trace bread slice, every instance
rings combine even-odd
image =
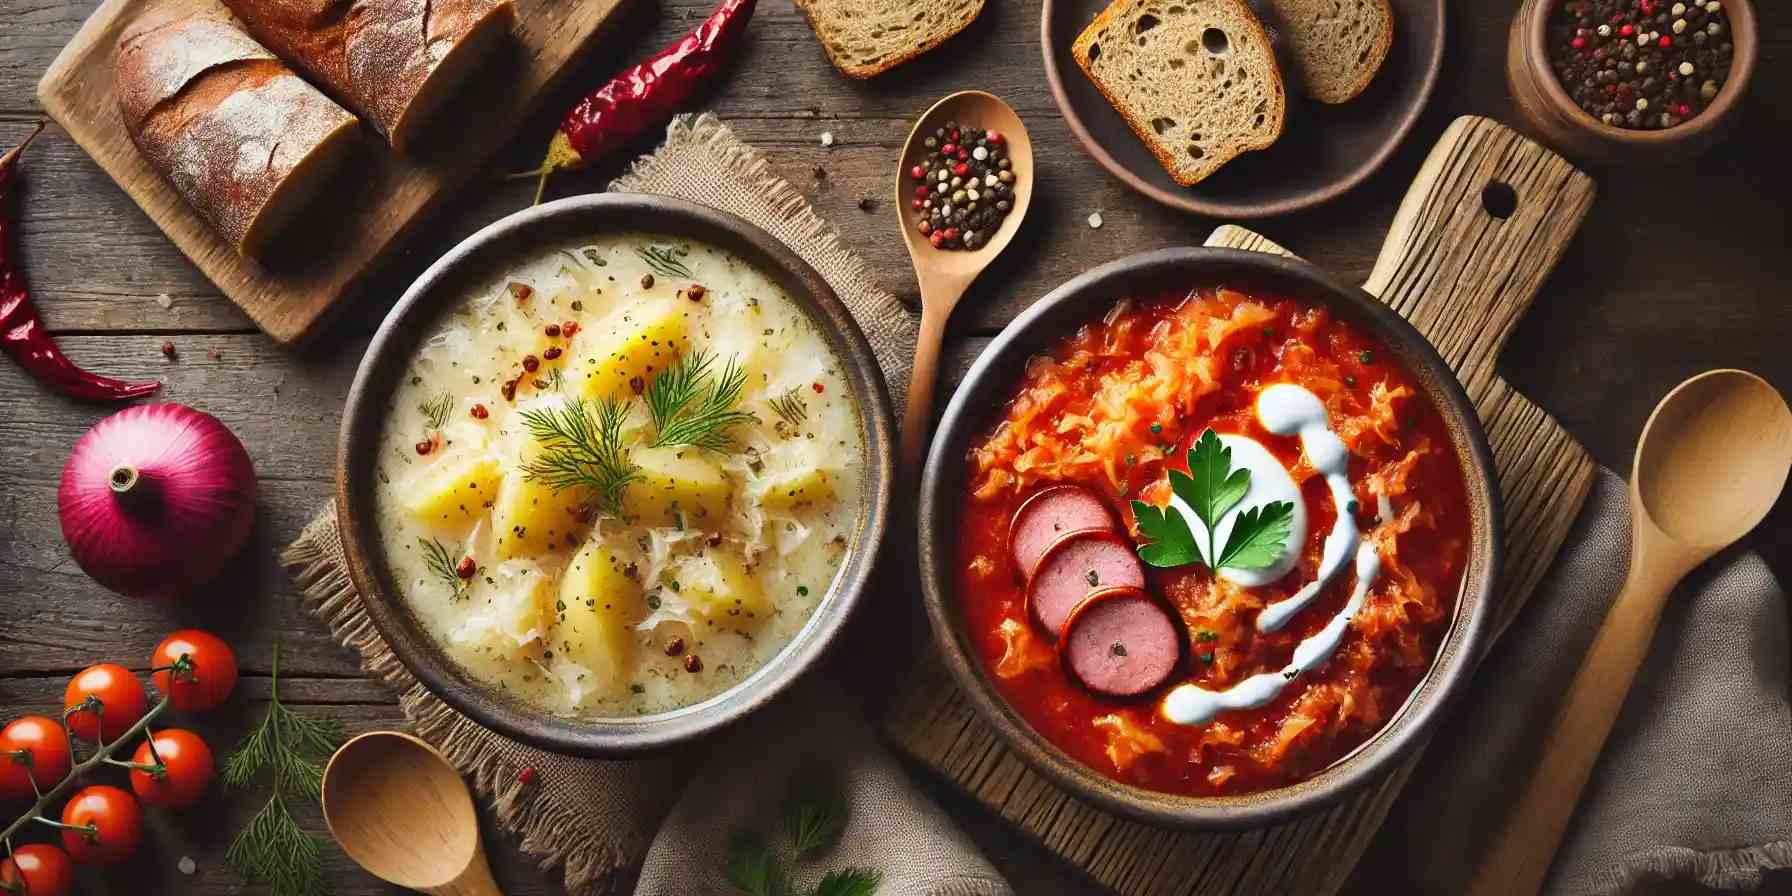
[[[410,147],[425,123],[477,66],[499,47],[515,22],[513,0],[223,0],[260,42],[301,70],[327,92],[361,116],[400,152]]]
[[[1269,147],[1282,133],[1287,105],[1282,78],[1270,41],[1260,21],[1241,0],[1115,0],[1076,38],[1072,56],[1176,181],[1184,185],[1196,184],[1242,153]]]
[[[980,13],[986,0],[795,0],[803,11],[833,64],[843,73],[858,79],[870,78],[924,53],[966,28]]]
[[[247,257],[260,257],[269,242],[341,166],[359,131],[353,116],[303,80],[232,23],[197,15],[132,26],[121,40],[113,73],[124,127],[141,152],[234,249]]]
[[[1321,103],[1338,104],[1355,98],[1367,88],[1386,59],[1394,40],[1393,12],[1387,0],[1261,0],[1280,27],[1290,61],[1300,81],[1303,94]]]

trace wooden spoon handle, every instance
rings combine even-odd
[[[1696,560],[1668,547],[1645,531],[1636,532],[1629,574],[1578,670],[1544,740],[1542,756],[1466,894],[1470,896],[1529,896],[1539,891],[1561,839],[1638,670],[1649,649],[1667,596]]]
[[[457,878],[441,886],[430,888],[425,891],[435,896],[503,896],[492,875],[483,848],[476,848],[473,859]]]
[[[938,303],[925,302],[916,343],[907,407],[900,430],[899,481],[916,483],[928,441],[934,392],[938,374],[939,360],[947,320],[950,314],[950,305],[944,310],[938,310]]]

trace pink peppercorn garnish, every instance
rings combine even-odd
[[[418,442],[414,445],[416,452],[420,455],[428,455],[432,451],[434,446],[432,441],[427,440]]]
[[[574,321],[567,321],[562,324],[562,331],[565,337],[570,339],[578,332],[580,328],[578,323]]]
[[[470,410],[471,416],[476,419],[487,419],[489,412],[485,405],[481,404],[475,404]]]
[[[517,774],[517,781],[524,786],[528,786],[534,784],[538,777],[537,771],[532,767],[526,767]]]
[[[546,349],[543,353],[544,358],[551,361],[559,358],[562,354],[562,350],[557,345]]]
[[[811,387],[816,394],[822,394],[825,390],[825,386],[820,382],[814,382]]]
[[[538,369],[540,361],[535,355],[526,355],[522,361],[522,365],[525,370],[532,373]]]
[[[544,331],[545,335],[550,338],[559,338],[561,335],[561,327],[557,324],[550,323],[545,326]]]

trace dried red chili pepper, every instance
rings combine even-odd
[[[528,174],[539,175],[537,202],[548,176],[556,171],[581,168],[603,157],[667,118],[719,70],[725,57],[740,40],[755,9],[756,0],[723,0],[701,25],[678,42],[620,74],[604,86],[580,100],[566,115],[553,137],[541,168]]]
[[[23,272],[15,255],[14,221],[10,211],[19,157],[43,129],[41,124],[17,147],[0,155],[0,345],[21,367],[40,381],[66,395],[80,399],[114,401],[141,397],[160,389],[160,382],[131,383],[89,373],[76,366],[58,348],[43,325],[29,296]]]

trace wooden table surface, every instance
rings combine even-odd
[[[257,466],[263,491],[252,545],[227,579],[195,601],[169,606],[138,603],[106,593],[71,564],[55,520],[55,484],[71,443],[107,410],[51,396],[11,365],[0,362],[0,719],[52,706],[70,673],[97,660],[117,660],[141,669],[154,643],[174,626],[203,625],[233,640],[244,668],[240,700],[200,727],[221,751],[260,714],[274,642],[282,643],[286,698],[344,721],[352,732],[402,724],[396,704],[302,611],[273,558],[328,498],[340,404],[372,328],[412,277],[460,237],[529,202],[529,183],[475,183],[319,342],[298,354],[280,353],[222,298],[64,133],[53,127],[25,159],[21,236],[27,271],[45,319],[74,359],[110,374],[164,379],[163,397],[213,412],[242,436]],[[1599,202],[1504,356],[1504,376],[1560,419],[1602,463],[1622,469],[1652,403],[1682,377],[1713,366],[1745,366],[1792,393],[1792,250],[1785,176],[1792,123],[1792,19],[1765,8],[1762,60],[1738,135],[1698,162],[1641,171],[1598,171]],[[968,32],[931,54],[868,84],[837,75],[791,0],[763,0],[742,58],[704,101],[798,186],[899,296],[916,292],[887,201],[895,156],[911,119],[937,97],[966,86],[1005,97],[1029,123],[1038,153],[1038,195],[1024,233],[967,298],[951,329],[950,364],[955,374],[1011,316],[1059,282],[1097,263],[1150,248],[1199,243],[1217,222],[1172,213],[1131,194],[1082,153],[1052,103],[1042,75],[1036,3],[994,0]],[[1515,121],[1501,73],[1510,2],[1455,3],[1444,74],[1432,106],[1409,141],[1372,181],[1324,209],[1252,225],[1315,262],[1359,279],[1367,274],[1393,210],[1424,154],[1453,115],[1472,112]],[[150,846],[127,870],[85,877],[85,892],[231,893],[241,886],[220,861],[228,838],[254,807],[237,797],[181,817],[152,813]],[[0,147],[17,143],[41,114],[32,95],[37,78],[95,5],[95,0],[0,0]],[[533,167],[559,109],[581,89],[674,39],[709,11],[709,0],[640,0],[533,125],[513,141],[493,171]],[[946,793],[939,793],[1025,894],[1096,893],[1072,871]],[[508,893],[559,893],[553,879],[519,857],[508,837],[487,833],[498,875]],[[1792,508],[1783,505],[1751,540],[1784,575],[1792,572]],[[329,877],[336,894],[388,892],[330,848]],[[558,179],[549,195],[599,190],[616,167]],[[185,879],[175,869],[183,855],[197,859],[200,873]],[[1099,209],[1106,224],[1092,231],[1084,220]],[[880,201],[870,213],[857,206],[863,195]]]

